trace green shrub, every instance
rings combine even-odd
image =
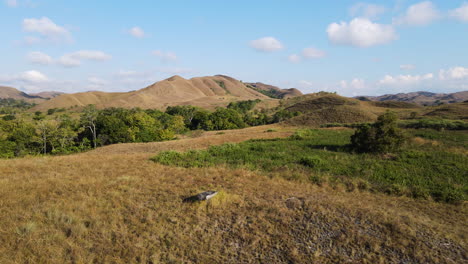
[[[397,125],[397,115],[391,112],[387,112],[379,117],[376,123],[369,125],[364,125],[359,128],[351,138],[351,147],[358,152],[367,152],[384,153],[399,150],[405,140],[405,137]]]
[[[299,162],[299,164],[300,164],[307,167],[314,168],[315,168],[323,164],[323,160],[321,159],[317,156],[310,156],[306,157],[302,157]]]

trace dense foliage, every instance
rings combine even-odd
[[[50,109],[45,113],[37,111],[32,114],[5,114],[0,121],[0,158],[9,158],[27,155],[42,154],[60,154],[76,152],[109,144],[121,143],[161,141],[174,139],[177,134],[181,134],[189,130],[218,130],[235,129],[278,122],[295,115],[285,111],[279,111],[273,115],[262,111],[252,110],[259,100],[251,100],[231,103],[227,108],[218,108],[212,112],[193,106],[178,106],[168,107],[165,112],[154,110],[111,108],[99,110],[92,105],[85,107],[80,113],[78,118],[65,113],[65,109]],[[30,106],[17,101],[6,100],[4,104],[28,107]]]
[[[10,98],[0,98],[0,114],[14,114],[20,112],[20,111],[28,109],[34,106],[36,105],[34,103],[30,103],[23,100],[18,100]]]
[[[453,147],[467,149],[468,135],[465,131],[440,131],[424,129],[418,130],[409,130],[408,133],[420,139],[405,145],[399,153],[392,155],[358,154],[347,151],[353,131],[349,130],[304,130],[286,139],[252,140],[236,144],[226,144],[219,146],[213,146],[206,150],[200,150],[184,152],[166,151],[154,157],[154,161],[167,165],[186,167],[204,167],[224,165],[236,168],[240,167],[268,172],[268,175],[282,177],[292,180],[309,181],[319,185],[326,184],[333,186],[340,185],[351,191],[356,188],[382,192],[394,195],[405,195],[417,198],[432,198],[438,201],[451,202],[458,202],[466,199],[468,194],[468,179],[465,174],[468,169],[468,158],[461,152],[453,152]],[[432,144],[430,140],[437,140],[438,144]]]
[[[404,142],[405,138],[402,132],[398,127],[398,119],[397,115],[391,112],[388,112],[378,117],[377,121],[371,125],[366,124],[358,128],[354,135],[351,138],[351,147],[358,152],[370,152],[381,153],[395,151],[399,149]]]

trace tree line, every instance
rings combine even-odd
[[[92,105],[86,106],[77,118],[63,111],[47,111],[48,117],[41,112],[35,112],[32,119],[14,115],[5,115],[0,121],[0,158],[8,158],[40,154],[64,154],[83,151],[105,145],[118,143],[147,142],[161,141],[174,139],[177,134],[181,134],[191,130],[217,130],[236,129],[279,122],[300,114],[282,110],[271,113],[265,111],[253,110],[259,99],[231,103],[225,108],[221,107],[212,112],[191,105],[168,107],[165,112],[153,109],[144,109],[135,108],[131,109],[117,108],[97,109]]]

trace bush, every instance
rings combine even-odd
[[[398,127],[397,122],[398,119],[395,113],[388,112],[378,117],[379,118],[376,123],[369,125],[364,125],[359,128],[351,138],[351,145],[352,149],[358,152],[365,152],[384,153],[399,150],[406,138]]]

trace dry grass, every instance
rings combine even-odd
[[[467,204],[456,206],[356,191],[348,192],[339,186],[335,189],[262,175],[250,171],[222,168],[186,169],[161,166],[147,159],[157,151],[170,148],[185,150],[228,141],[239,141],[251,138],[287,136],[289,128],[275,127],[279,132],[265,133],[266,128],[256,128],[238,131],[228,131],[224,134],[208,133],[199,137],[170,142],[150,143],[147,148],[140,144],[126,144],[111,146],[90,152],[69,156],[0,160],[0,263],[345,263],[462,263],[467,261]],[[181,202],[182,198],[209,189],[222,191],[209,202],[189,205]]]
[[[238,130],[240,129],[234,130],[212,131],[208,132],[204,131],[199,131],[192,133],[193,137],[185,136],[178,140],[162,142],[144,143],[128,143],[111,145],[103,147],[87,153],[88,154],[93,154],[142,153],[154,154],[159,151],[170,150],[182,151],[187,150],[203,149],[213,145],[220,145],[226,143],[236,143],[251,139],[261,139],[280,138],[289,136],[293,134],[296,128],[289,126],[284,126],[280,124],[275,124],[273,125],[259,126]],[[271,129],[274,132],[266,132]]]

